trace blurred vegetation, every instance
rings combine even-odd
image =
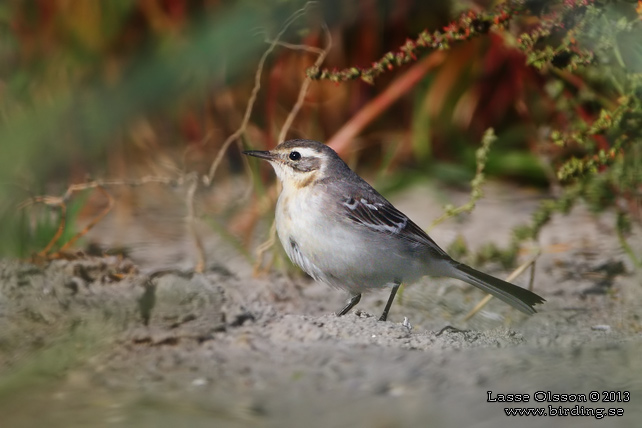
[[[530,224],[518,229],[511,249],[489,249],[486,255],[510,262],[522,240],[534,238],[554,212],[567,212],[579,200],[585,200],[593,210],[616,209],[622,242],[632,221],[640,221],[642,180],[640,134],[642,115],[642,7],[639,2],[623,0],[528,0],[505,2],[458,0],[438,2],[375,0],[344,2],[336,0],[311,4],[287,30],[268,58],[258,80],[261,84],[246,126],[241,127],[242,144],[256,148],[273,147],[307,77],[314,79],[286,136],[327,140],[352,165],[361,170],[379,171],[378,187],[387,192],[428,176],[464,184],[476,175],[478,147],[486,130],[493,127],[497,138],[484,158],[485,174],[554,189],[557,197],[543,203]],[[0,253],[23,256],[42,250],[46,226],[56,219],[29,209],[17,210],[18,203],[38,194],[63,195],[69,184],[85,182],[90,177],[135,180],[148,174],[180,181],[190,173],[205,177],[229,136],[240,128],[251,95],[260,58],[289,18],[307,4],[298,0],[273,0],[264,2],[205,0],[154,0],[91,2],[80,0],[17,0],[0,3]],[[259,218],[270,214],[264,203],[253,200],[225,210],[224,236],[249,235],[256,221],[238,222],[248,212]],[[214,180],[221,186],[240,172],[244,165],[238,149],[231,145]],[[312,67],[320,49],[327,47],[323,25],[327,25],[333,44],[322,67]],[[252,163],[256,183],[264,176],[262,167]],[[344,132],[359,119],[356,133]],[[66,226],[73,228],[77,222],[71,215]],[[260,198],[274,197],[267,187]]]

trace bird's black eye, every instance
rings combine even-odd
[[[296,151],[293,151],[289,153],[289,159],[295,161],[297,161],[301,159],[301,155],[300,153]]]

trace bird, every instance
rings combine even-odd
[[[281,143],[271,150],[247,150],[243,154],[269,161],[282,185],[275,212],[275,220],[278,237],[290,260],[315,280],[349,292],[347,303],[335,314],[342,317],[359,303],[362,293],[375,289],[392,288],[380,320],[386,321],[397,291],[402,283],[410,284],[425,276],[456,278],[487,292],[522,312],[531,316],[536,312],[534,305],[544,303],[544,299],[535,293],[477,270],[453,259],[421,228],[399,210],[349,167],[332,148],[318,141],[303,139],[292,139]]]

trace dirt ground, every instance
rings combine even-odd
[[[254,278],[251,266],[232,246],[204,224],[201,231],[211,260],[204,274],[191,272],[192,249],[181,226],[184,213],[156,200],[140,206],[128,228],[114,215],[99,224],[91,238],[104,245],[128,248],[129,257],[87,257],[37,265],[11,260],[0,261],[0,427],[246,427],[496,427],[500,426],[637,427],[642,416],[642,275],[619,245],[611,213],[595,216],[579,205],[567,216],[556,216],[539,237],[542,253],[534,268],[534,290],[548,301],[530,318],[495,300],[467,322],[463,317],[484,295],[455,280],[427,278],[406,288],[394,305],[387,323],[377,321],[388,293],[367,294],[355,312],[339,318],[332,313],[343,305],[346,295],[301,276],[288,277],[278,271]],[[472,215],[447,221],[430,234],[444,248],[461,233],[472,250],[489,241],[505,246],[513,226],[526,222],[543,195],[527,189],[492,184]],[[427,227],[445,202],[458,203],[466,199],[466,193],[425,186],[411,189],[391,200],[419,224]],[[506,416],[505,408],[546,408],[547,416]],[[502,394],[529,394],[528,403],[491,401]],[[642,232],[638,227],[628,239],[638,257],[642,254]],[[475,266],[500,277],[508,275],[497,264]],[[574,401],[561,402],[548,394],[577,394]],[[608,409],[621,416],[577,415]],[[529,271],[514,282],[527,287]],[[527,260],[531,249],[525,248],[519,260]]]

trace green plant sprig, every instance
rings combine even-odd
[[[485,132],[482,138],[481,146],[476,151],[476,172],[474,177],[471,182],[471,188],[469,200],[464,204],[457,207],[450,205],[444,206],[444,213],[438,218],[431,223],[427,230],[429,231],[444,221],[459,214],[472,212],[476,205],[477,201],[483,197],[483,192],[482,187],[485,181],[484,171],[490,151],[491,146],[497,139],[493,128],[489,128]]]
[[[342,70],[313,67],[308,68],[306,73],[309,78],[317,80],[329,80],[337,83],[360,78],[371,85],[377,77],[386,72],[416,60],[421,53],[434,50],[449,50],[452,44],[469,40],[492,31],[501,31],[507,28],[510,21],[518,15],[526,13],[529,9],[527,1],[509,1],[498,4],[491,12],[480,12],[469,10],[441,30],[424,30],[414,39],[409,39],[395,52],[389,51],[367,68],[351,67]],[[592,52],[574,47],[571,42],[572,32],[561,47],[554,49],[549,46],[541,49],[535,47],[538,41],[551,35],[554,30],[564,23],[574,21],[570,17],[577,14],[593,4],[595,0],[565,0],[561,9],[544,17],[540,25],[529,33],[522,34],[518,40],[519,47],[526,52],[529,58],[528,63],[540,69],[547,63],[564,63],[565,67],[571,68],[592,63],[594,59]],[[575,20],[577,26],[582,25],[583,20]]]
[[[453,43],[469,40],[493,30],[505,29],[512,18],[525,9],[521,2],[504,2],[497,6],[492,13],[470,11],[463,13],[457,20],[452,22],[441,30],[431,31],[427,29],[423,31],[413,40],[409,39],[395,52],[388,52],[380,59],[372,63],[372,66],[368,68],[352,67],[341,70],[334,69],[330,70],[311,66],[306,72],[307,76],[316,80],[329,80],[333,82],[342,82],[359,78],[372,85],[375,78],[386,72],[394,69],[417,59],[420,53],[433,50],[448,50]]]
[[[564,181],[589,173],[598,173],[601,167],[612,165],[618,157],[624,154],[626,148],[640,137],[640,126],[642,122],[642,107],[636,97],[623,97],[617,107],[612,110],[601,109],[598,119],[589,125],[585,125],[583,129],[564,132],[556,130],[551,133],[551,138],[554,143],[562,148],[571,145],[577,145],[589,151],[587,155],[580,159],[573,157],[560,166],[557,171],[557,178]],[[590,149],[595,146],[593,140],[596,136],[612,134],[613,142],[609,148],[600,148],[596,151]]]

